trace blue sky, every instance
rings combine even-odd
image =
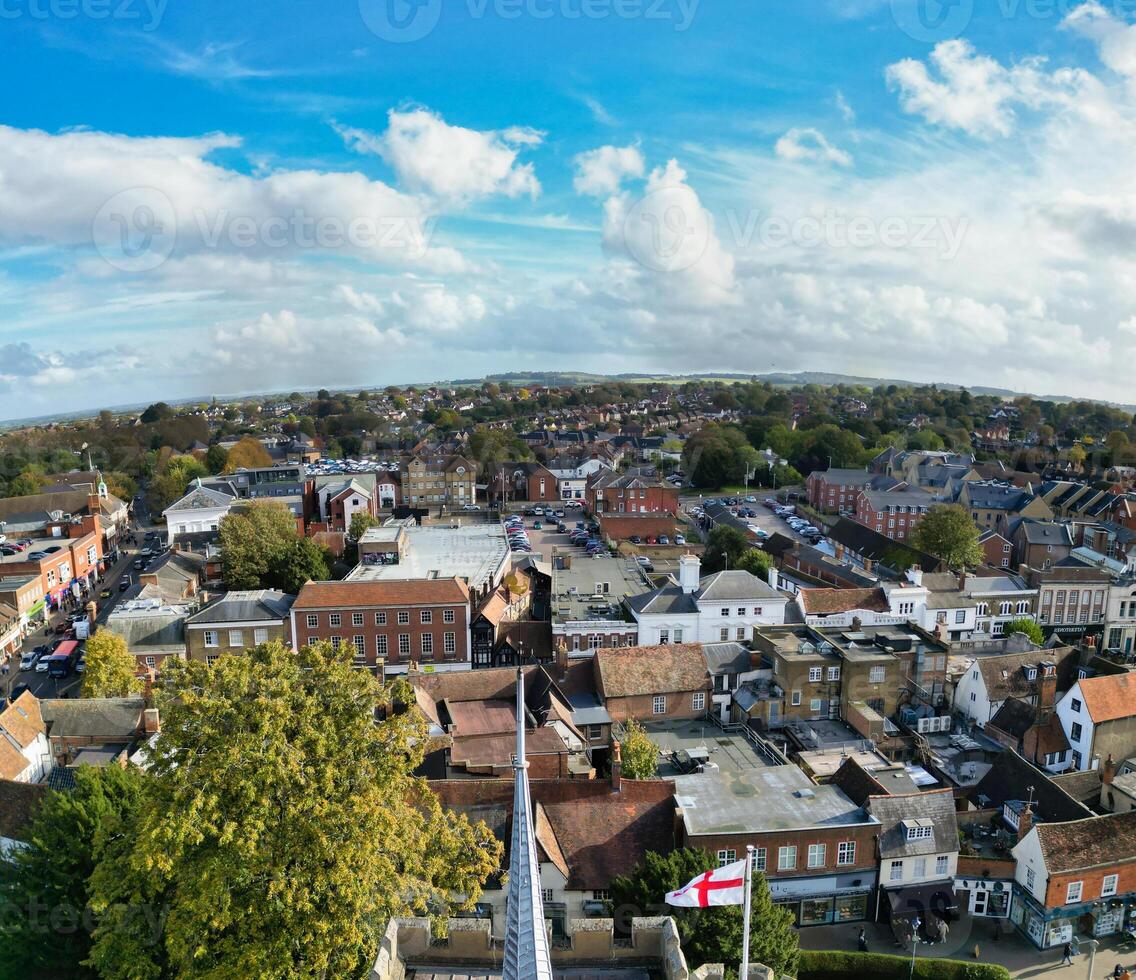
[[[157,0],[4,0],[0,164],[0,418],[154,399],[323,385],[383,385],[512,370],[705,371],[826,370],[1132,400],[1126,366],[1136,349],[1136,191],[1136,34],[1125,4],[1044,0],[880,0],[727,3],[702,0],[396,0],[348,0],[334,4]]]

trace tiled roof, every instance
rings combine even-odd
[[[832,778],[832,783],[844,792],[856,805],[863,805],[869,797],[888,795],[884,786],[852,757],[845,759]]]
[[[1096,724],[1129,717],[1136,714],[1136,672],[1087,678],[1080,681],[1080,688],[1085,706],[1092,720]]]
[[[303,587],[293,606],[295,610],[368,606],[455,603],[468,602],[468,588],[458,578],[410,580],[368,580],[309,582]]]
[[[620,648],[602,648],[596,651],[594,660],[602,697],[607,698],[703,690],[708,688],[708,671],[701,647],[695,643],[642,647]]]
[[[111,738],[123,739],[136,734],[141,728],[145,700],[140,697],[73,699],[45,700],[41,701],[41,710],[51,738],[72,736],[76,737]]]
[[[959,847],[958,829],[955,813],[953,790],[946,788],[908,795],[894,796],[873,796],[866,802],[866,809],[879,820],[882,826],[878,844],[879,855],[883,858],[957,851]],[[933,837],[919,840],[908,840],[902,821],[924,819],[933,821]]]
[[[1051,874],[1122,863],[1132,863],[1136,857],[1136,810],[1123,813],[1090,817],[1086,819],[1062,823],[1040,823],[1035,826],[1047,870]]]
[[[1035,715],[1035,708],[1026,701],[1013,697],[1006,699],[999,709],[990,720],[988,725],[1016,738],[1021,738],[1033,724]]]
[[[978,806],[1000,808],[1008,801],[1024,801],[1033,797],[1034,810],[1039,820],[1053,822],[1058,821],[1079,820],[1090,815],[1091,811],[1040,770],[1014,751],[1004,751],[995,758],[991,768],[969,794],[970,800]]]
[[[1057,664],[1062,658],[1057,650],[1039,649],[1029,652],[977,658],[973,665],[981,672],[988,698],[993,701],[1001,701],[1011,697],[1029,698],[1036,693],[1038,682],[1029,680],[1026,671],[1043,663]]]
[[[19,744],[21,748],[25,748],[33,743],[37,736],[44,733],[45,729],[38,699],[29,691],[25,691],[11,704],[0,713],[0,727],[7,731]]]
[[[854,589],[805,588],[798,591],[798,600],[805,613],[811,615],[821,615],[845,612],[860,609],[885,613],[890,611],[890,605],[886,596],[879,587]]]

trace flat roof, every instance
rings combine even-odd
[[[645,593],[653,588],[644,571],[634,560],[603,555],[593,558],[579,552],[570,555],[572,567],[560,568],[554,552],[552,574],[552,622],[611,620],[615,622],[629,622],[631,617],[622,604],[623,598]],[[593,600],[591,595],[601,592],[606,596],[604,600]]]
[[[391,581],[457,577],[466,580],[472,589],[478,590],[502,577],[511,564],[511,556],[504,529],[500,524],[474,524],[459,527],[445,526],[401,527],[396,529],[406,534],[406,544],[402,558],[397,565],[359,565],[347,575],[349,581]],[[388,528],[374,529],[384,533]]]
[[[780,766],[734,772],[705,773],[675,777],[675,800],[682,809],[687,834],[699,836],[708,835],[771,832],[826,826],[868,825],[879,823],[834,785],[816,785],[797,766]]]
[[[886,768],[892,763],[879,752],[868,749],[849,749],[837,746],[831,746],[814,750],[805,750],[797,753],[801,763],[811,771],[817,779],[831,778],[846,760],[851,759],[858,763],[862,768],[871,772],[879,778],[876,771]]]
[[[55,548],[51,556],[57,555],[61,552],[67,552],[67,543],[72,540],[66,537],[55,537],[38,534],[34,535],[26,535],[13,533],[8,536],[14,541],[32,539],[32,543],[22,551],[12,555],[0,555],[0,566],[14,564],[34,563],[36,560],[29,558],[29,554],[45,551],[50,548]]]
[[[668,778],[679,774],[671,759],[671,754],[683,750],[690,752],[697,749],[705,749],[708,754],[708,761],[718,766],[722,772],[734,772],[771,767],[772,763],[740,732],[726,732],[711,723],[697,719],[647,723],[643,726],[648,736],[660,750],[660,764],[659,775]]]

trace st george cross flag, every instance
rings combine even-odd
[[[698,876],[682,888],[667,894],[665,900],[668,905],[687,907],[736,906],[744,904],[745,892],[745,871],[746,861],[742,860],[704,873]]]

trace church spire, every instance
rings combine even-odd
[[[540,886],[540,867],[537,854],[528,777],[528,764],[525,758],[525,709],[523,672],[518,668],[516,687],[516,753],[513,764],[515,780],[505,944],[503,964],[503,980],[552,980],[552,968]]]

